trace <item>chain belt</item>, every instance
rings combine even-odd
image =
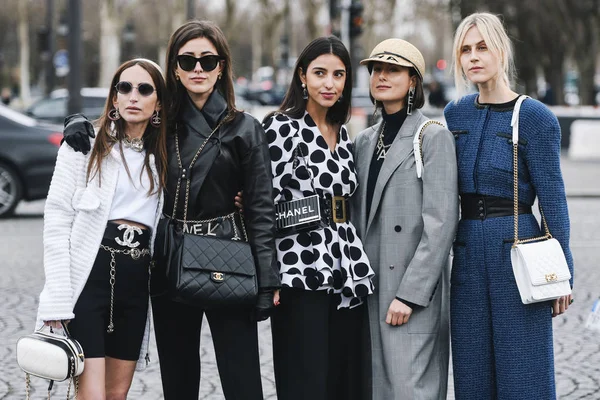
[[[136,248],[124,249],[115,249],[106,245],[100,244],[100,248],[110,253],[111,254],[110,269],[110,276],[109,281],[111,288],[110,301],[110,305],[109,324],[107,328],[107,332],[110,333],[114,332],[113,316],[114,306],[114,288],[116,280],[116,265],[115,254],[121,254],[129,256],[134,260],[138,260],[140,257],[151,254],[149,248],[141,249]],[[150,271],[150,265],[149,267],[149,273]]]

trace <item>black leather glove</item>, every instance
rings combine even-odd
[[[73,114],[65,118],[64,127],[64,139],[70,147],[77,152],[81,152],[86,155],[91,149],[90,138],[95,138],[94,128],[91,122],[82,114]]]
[[[253,315],[253,320],[257,321],[263,321],[269,318],[275,307],[273,303],[274,291],[270,289],[267,291],[259,291]]]

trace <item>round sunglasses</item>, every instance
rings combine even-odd
[[[218,55],[206,55],[198,58],[187,54],[177,55],[177,60],[179,65],[181,69],[188,72],[193,70],[198,62],[200,63],[202,69],[208,72],[214,70],[222,59],[224,58]]]
[[[124,81],[120,81],[115,85],[115,89],[116,89],[118,93],[125,95],[131,93],[134,88],[136,88],[139,94],[143,96],[150,96],[156,90],[151,84],[147,83],[142,83],[137,86],[133,86],[131,82]]]

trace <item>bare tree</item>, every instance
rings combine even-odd
[[[277,0],[259,0],[262,18],[262,37],[263,49],[262,60],[265,65],[276,66],[276,55],[279,47],[278,44],[279,36],[278,34],[280,26],[285,14],[286,8],[285,4],[289,2],[289,0],[285,0],[281,5],[282,2]]]
[[[222,27],[226,37],[231,38],[237,30],[237,22],[236,18],[237,8],[237,0],[225,0],[225,4],[224,21],[223,19]]]
[[[99,81],[103,83],[110,81],[114,73],[120,64],[121,50],[120,34],[123,26],[123,21],[117,0],[100,0],[100,68]]]
[[[30,54],[30,47],[28,25],[28,11],[29,1],[21,0],[18,4],[18,35],[20,54],[19,52],[20,64],[20,97],[23,105],[27,105],[31,102],[30,87],[30,72],[29,68]]]
[[[596,71],[597,58],[600,50],[600,31],[599,27],[600,21],[600,0],[580,0],[575,4],[563,4],[562,12],[569,15],[569,26],[571,29],[571,36],[576,45],[569,48],[573,49],[572,56],[576,63],[579,74],[579,85],[578,89],[580,104],[585,105],[595,105],[595,92],[594,79]]]
[[[324,4],[322,0],[305,0],[302,2],[305,19],[305,24],[308,31],[308,40],[313,40],[321,35],[321,27],[317,23],[318,15],[323,5]]]

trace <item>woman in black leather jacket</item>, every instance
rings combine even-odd
[[[222,31],[210,21],[190,21],[173,33],[168,47],[166,75],[167,93],[170,97],[168,126],[170,134],[167,142],[168,168],[164,214],[175,218],[196,221],[194,229],[208,235],[232,236],[232,224],[229,218],[215,224],[201,223],[207,220],[232,214],[236,210],[232,200],[238,191],[244,190],[244,214],[248,239],[252,247],[258,274],[259,296],[255,309],[205,309],[175,301],[168,295],[153,296],[152,304],[165,400],[198,399],[200,375],[199,343],[203,312],[210,325],[224,394],[227,399],[263,399],[258,348],[257,321],[266,319],[277,300],[280,283],[274,244],[274,212],[269,150],[263,128],[253,117],[235,109],[230,50]],[[68,143],[85,150],[84,127],[80,118],[73,118],[64,131]],[[202,144],[214,129],[212,136],[189,172],[188,167]],[[189,178],[190,184],[187,219],[184,215],[185,183]],[[158,286],[165,277],[153,272],[153,286]],[[179,179],[180,187],[176,214],[172,216]],[[157,249],[162,240],[157,236]]]

